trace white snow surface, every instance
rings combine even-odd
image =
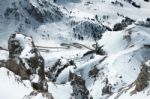
[[[15,74],[8,70],[4,68],[0,68],[0,77],[1,75],[0,82],[0,89],[1,87],[0,94],[1,92],[0,97],[3,99],[22,99],[25,95],[30,93],[32,90],[31,85],[30,87],[30,82],[28,81],[21,81],[20,77],[16,76]]]
[[[48,82],[49,89],[48,90],[52,95],[55,99],[70,99],[72,92],[72,87],[68,81],[69,71],[71,71],[81,76],[86,82],[86,86],[89,91],[91,96],[95,99],[115,99],[119,92],[119,89],[125,88],[134,82],[138,76],[141,68],[142,63],[144,63],[150,59],[150,49],[143,46],[146,45],[150,45],[150,28],[139,26],[133,24],[121,31],[106,31],[98,42],[99,45],[104,45],[103,49],[108,54],[103,56],[94,54],[94,59],[89,59],[90,56],[82,57],[83,54],[89,50],[84,48],[80,49],[72,47],[69,49],[50,49],[50,52],[41,52],[41,54],[45,60],[45,67],[47,68],[52,66],[57,59],[63,57],[62,64],[66,64],[68,60],[73,59],[78,67],[75,70],[72,65],[64,69],[58,77],[56,83]],[[11,33],[15,32],[22,23],[23,25],[24,31],[27,35],[31,35],[36,45],[46,46],[53,47],[60,47],[60,43],[72,43],[77,42],[85,45],[91,48],[93,47],[91,45],[95,43],[91,38],[86,39],[83,41],[78,40],[73,37],[73,33],[72,28],[70,24],[72,20],[76,22],[83,21],[90,21],[95,18],[95,15],[98,15],[100,22],[112,28],[117,22],[122,22],[120,21],[124,18],[116,15],[118,13],[131,18],[137,21],[140,20],[144,20],[150,16],[150,2],[145,2],[142,0],[132,0],[141,5],[141,9],[134,7],[128,3],[123,0],[119,0],[124,6],[122,7],[110,4],[111,2],[116,0],[81,0],[80,2],[71,2],[74,0],[59,0],[58,4],[53,4],[58,6],[65,15],[65,17],[61,21],[49,23],[44,23],[35,28],[33,28],[27,25],[22,21],[18,22],[13,19],[5,19],[4,13],[7,7],[12,7],[12,1],[20,2],[16,0],[0,0],[0,46],[7,48],[7,41]],[[21,99],[25,96],[30,94],[33,90],[31,86],[30,81],[21,81],[20,77],[3,67],[0,67],[0,99]],[[122,93],[118,99],[150,99],[150,85],[141,92],[131,95],[129,94],[134,90],[134,86],[126,92]],[[25,38],[21,36],[17,38],[23,40],[22,44],[26,46],[20,57],[24,58],[28,57],[25,55],[32,56],[29,52],[30,52],[31,48],[30,44],[31,40],[30,38]],[[113,88],[111,97],[106,95],[102,96],[102,89],[105,85],[104,80],[107,76],[110,84],[111,83]],[[95,66],[100,69],[98,77],[96,79],[89,77],[89,71]],[[6,51],[0,50],[0,60],[8,60],[8,52]],[[37,0],[29,0],[33,5],[40,9],[39,5]],[[36,99],[45,99],[40,92],[38,95],[31,98]],[[32,17],[29,17],[35,25],[37,25],[35,21]],[[103,19],[104,15],[110,17],[107,19]],[[22,11],[25,13],[22,8],[17,11]],[[106,57],[104,61],[100,62],[104,57]],[[125,37],[130,36],[130,40]],[[94,22],[100,25],[100,23]],[[129,36],[129,31],[131,33]],[[86,3],[89,1],[89,4]],[[52,0],[49,1],[52,2]]]

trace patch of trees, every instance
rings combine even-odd
[[[148,18],[144,21],[140,21],[136,22],[136,25],[144,26],[145,27],[150,28],[150,18]]]
[[[133,19],[126,17],[125,16],[125,20],[124,18],[121,22],[114,25],[113,31],[118,31],[122,30],[129,25],[130,25],[134,22],[135,22]]]
[[[114,5],[118,5],[117,6],[123,7],[123,4],[120,2],[116,0],[117,1],[114,1],[110,2]]]
[[[82,22],[82,21],[78,23],[73,29],[74,34],[75,38],[82,40],[86,38],[84,37],[96,39],[100,39],[102,35],[102,33],[104,33],[108,28],[105,27],[105,26],[97,24],[93,22],[86,21]]]
[[[133,6],[137,8],[141,8],[142,7],[135,2],[136,1],[130,0],[123,0],[129,3]]]
[[[145,2],[149,2],[149,0],[144,0]]]
[[[132,5],[137,8],[141,8],[142,7],[134,2],[132,2]]]

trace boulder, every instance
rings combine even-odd
[[[149,71],[148,65],[147,67],[144,63],[144,65],[142,65],[142,67],[137,79],[135,83],[135,90],[139,92],[143,90],[144,88],[148,87],[149,83],[148,84],[149,78],[149,74],[148,69]]]
[[[69,80],[71,83],[72,88],[73,86],[73,91],[72,95],[73,99],[88,99],[89,95],[89,92],[85,85],[85,80],[81,77],[71,72],[69,74]]]

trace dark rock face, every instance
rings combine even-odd
[[[2,67],[6,67],[6,61],[4,60],[0,60],[0,69]]]
[[[118,31],[123,29],[123,27],[121,23],[116,23],[118,24],[115,24],[113,29],[114,31]]]
[[[26,8],[26,9],[29,14],[30,15],[35,18],[38,22],[43,23],[44,23],[44,14],[40,13],[38,8],[36,8],[32,5],[29,5],[32,6],[30,8]]]
[[[43,88],[36,89],[42,91],[48,90],[44,88],[45,83],[44,85],[45,78],[44,64],[44,60],[42,56],[40,54],[37,48],[35,46],[32,37],[29,37],[25,35],[18,33],[15,34],[12,34],[9,39],[8,43],[9,55],[9,60],[5,63],[7,63],[7,68],[16,74],[21,76],[22,79],[29,79],[30,81],[30,75],[35,74],[37,74],[39,76],[39,80],[38,80],[37,84],[40,84]],[[45,88],[47,88],[46,86]]]
[[[28,73],[27,72],[19,63],[17,63],[16,59],[10,59],[8,60],[0,60],[0,67],[4,67],[8,69],[17,75],[19,75],[23,81],[24,80],[25,80],[30,78],[30,74]]]
[[[61,20],[63,18],[63,14],[60,10],[59,7],[56,6],[50,3],[49,1],[45,0],[37,0],[33,2],[37,2],[37,3],[36,7],[30,0],[19,0],[21,1],[16,1],[12,2],[11,6],[6,9],[4,13],[5,18],[8,19],[13,19],[14,21],[14,18],[16,22],[23,21],[27,24],[31,24],[34,23],[32,24],[36,23],[31,21],[35,21],[35,20],[40,23],[52,22]],[[31,19],[36,19],[34,20],[29,20]],[[23,22],[22,24],[24,24]]]
[[[146,21],[150,21],[150,18],[147,18]]]
[[[150,18],[147,18],[146,21],[140,21],[137,23],[135,24],[138,25],[143,26],[149,28],[150,28]]]
[[[49,68],[49,69],[46,73],[47,77],[52,81],[54,82],[58,79],[57,78],[62,71],[70,65],[74,65],[74,62],[69,62],[66,60],[62,58],[60,59],[58,59],[53,66]],[[62,61],[66,61],[63,65]]]
[[[27,72],[28,71],[24,69],[21,64],[18,64],[15,59],[9,59],[6,63],[6,68],[7,68],[11,71],[12,71],[16,74],[20,76],[22,80],[25,80],[30,78],[30,74],[31,73]]]
[[[36,70],[39,67],[44,67],[44,60],[40,54],[35,46],[33,41],[32,38],[22,34],[18,33],[14,34],[12,34],[9,39],[8,41],[9,57],[11,59],[18,59],[20,64],[20,66],[21,64],[23,68],[27,70],[28,69],[30,69],[34,74]]]
[[[149,83],[148,84],[149,78],[149,74],[148,70],[149,70],[148,66],[147,66],[144,64],[141,69],[141,70],[140,74],[139,74],[135,84],[136,84],[135,90],[139,92],[140,90],[141,92],[144,88],[148,87]]]
[[[109,95],[113,94],[112,93],[112,86],[110,82],[109,84],[109,81],[107,77],[105,79],[105,85],[102,89],[102,95],[108,94]]]
[[[110,85],[105,85],[102,90],[102,95],[109,94],[109,96],[112,92],[111,91],[112,86],[109,84]]]
[[[89,71],[89,77],[96,78],[98,76],[99,70],[95,65],[93,69]]]
[[[123,19],[121,23],[118,23],[114,25],[113,31],[118,31],[122,30],[129,25],[131,25],[134,21],[135,23],[135,21],[127,17],[124,18],[126,19]]]
[[[69,74],[69,81],[70,81],[73,88],[72,98],[73,96],[74,98],[75,99],[88,99],[89,93],[89,92],[85,85],[85,80],[82,80],[84,79],[79,76],[71,72]]]
[[[41,92],[34,91],[33,90],[30,94],[25,96],[24,99],[31,99],[31,98],[36,96]],[[47,93],[43,92],[45,93],[41,93],[43,94],[41,95],[47,99],[54,99],[54,98],[51,93],[45,92]]]
[[[20,42],[17,40],[15,40],[15,38],[16,34],[12,34],[9,39],[8,42],[9,58],[16,58],[17,57],[18,58],[21,53],[23,49],[22,50],[22,46],[20,46]]]
[[[40,92],[48,92],[48,86],[46,82],[38,83],[34,83],[33,81],[32,85],[33,89],[38,90]]]
[[[7,8],[4,14],[4,16],[8,19],[10,19],[12,16],[16,18],[15,19],[18,21],[20,20],[20,15],[17,8]]]
[[[96,53],[95,50],[90,50],[92,51],[87,51],[87,52],[83,54],[83,57],[90,55],[93,55],[93,53]]]
[[[42,23],[47,22],[51,22],[58,21],[62,19],[63,15],[59,8],[51,4],[47,1],[42,1],[39,3],[39,7],[43,9],[39,9],[39,8],[34,6],[30,3],[27,4],[29,5],[23,8],[30,14],[28,15],[30,15],[34,18],[39,22]],[[48,10],[45,9],[50,9]]]

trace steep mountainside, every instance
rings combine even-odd
[[[0,0],[0,68],[0,98],[5,99],[142,99],[150,99],[150,69],[150,26],[150,0]]]

